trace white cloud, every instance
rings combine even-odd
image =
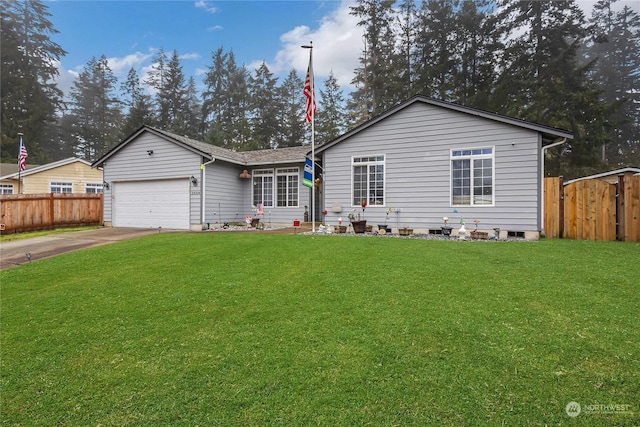
[[[299,26],[282,35],[280,39],[283,46],[277,53],[272,64],[267,61],[270,71],[277,74],[286,73],[293,67],[301,74],[305,74],[309,60],[309,50],[300,47],[313,41],[313,60],[314,74],[317,80],[326,79],[332,71],[340,86],[345,88],[349,87],[355,71],[359,64],[359,57],[363,48],[363,29],[357,26],[358,18],[349,14],[349,6],[355,3],[350,0],[343,0],[339,7],[323,18],[316,29],[312,29],[306,26]],[[262,59],[249,64],[248,68],[251,72],[261,64]],[[320,81],[315,84],[320,88]]]
[[[126,76],[128,72],[131,68],[138,69],[140,66],[142,64],[152,57],[152,53],[145,54],[140,52],[135,52],[135,53],[127,55],[123,57],[115,57],[107,58],[108,65],[111,70],[117,77]]]
[[[204,0],[196,0],[194,4],[196,8],[200,8],[205,10],[207,12],[211,13],[215,13],[217,12],[217,8],[211,4],[212,3]]]
[[[215,25],[210,27],[209,28],[208,26],[207,31],[211,32],[212,31],[221,31],[223,28],[223,26],[219,25]]]
[[[182,60],[197,60],[201,57],[199,53],[193,52],[191,53],[190,53],[179,55],[179,59]]]

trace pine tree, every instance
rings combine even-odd
[[[324,89],[320,90],[321,107],[318,111],[314,119],[315,121],[314,125],[316,134],[315,139],[316,145],[320,145],[328,142],[336,138],[346,130],[346,124],[345,120],[346,116],[344,98],[340,87],[331,70],[328,78],[324,83]]]
[[[584,56],[586,61],[596,60],[593,70],[592,77],[602,90],[602,101],[616,106],[609,116],[608,138],[601,140],[601,160],[608,163],[611,168],[640,165],[640,16],[627,7],[616,13],[612,9],[613,0],[601,0],[595,5],[589,20],[592,44],[585,49]]]
[[[168,58],[163,48],[160,48],[152,60],[152,64],[147,79],[143,82],[155,91],[155,95],[153,101],[154,117],[154,121],[153,125],[166,129],[169,122],[169,106],[166,97],[160,95],[166,84],[166,78]]]
[[[286,147],[299,146],[303,144],[305,136],[305,118],[304,114],[305,104],[305,100],[301,90],[304,84],[302,80],[297,74],[295,69],[291,69],[287,77],[277,90],[279,100],[278,104],[282,107],[277,114],[277,119],[280,126],[276,138],[276,147]]]
[[[249,82],[249,90],[251,102],[252,140],[249,145],[244,147],[246,149],[262,149],[275,148],[276,142],[276,137],[279,131],[278,113],[281,109],[276,96],[277,78],[275,78],[264,61],[260,67],[256,70],[254,76],[250,77]]]
[[[119,100],[115,97],[116,79],[108,65],[107,58],[103,55],[98,61],[94,56],[87,64],[74,82],[70,95],[71,99],[71,108],[65,123],[68,133],[72,139],[75,154],[79,157],[89,161],[93,161],[103,154],[121,138],[121,109]]]
[[[60,158],[64,151],[56,134],[55,128],[57,112],[63,109],[62,93],[52,81],[59,73],[55,65],[66,52],[56,43],[51,40],[49,36],[59,33],[48,19],[50,14],[46,5],[38,0],[13,1],[1,0],[0,51],[2,63],[0,74],[1,117],[0,154],[3,161],[16,162],[19,140],[18,132],[22,132],[29,151],[29,162],[37,164]]]
[[[121,90],[123,94],[123,102],[126,112],[121,133],[125,136],[132,133],[143,125],[152,123],[153,117],[150,95],[145,94],[136,70],[132,67],[128,73],[126,81],[121,84]]]
[[[165,119],[169,129],[174,132],[184,135],[196,132],[189,132],[186,115],[189,111],[189,101],[187,91],[187,86],[184,75],[178,52],[174,50],[168,63],[167,61],[163,84],[158,93],[159,104],[165,106],[164,111],[166,115]]]

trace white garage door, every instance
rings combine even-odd
[[[176,179],[172,180],[141,181],[129,182],[116,182],[113,189],[114,195],[113,203],[114,211],[113,226],[120,227],[155,228],[160,227],[170,229],[189,229],[189,205],[190,183],[188,179]]]

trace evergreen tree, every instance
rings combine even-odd
[[[92,58],[75,80],[70,94],[71,100],[71,107],[70,112],[65,122],[67,133],[72,138],[75,155],[89,161],[95,160],[121,139],[121,111],[120,103],[115,94],[116,79],[109,67],[105,55],[98,60]]]
[[[151,88],[152,88],[155,93],[153,105],[154,111],[154,121],[153,125],[161,128],[166,129],[170,122],[169,117],[169,106],[167,98],[161,95],[161,93],[166,84],[167,64],[168,58],[163,48],[160,48],[152,60],[152,64],[147,79],[143,82]]]
[[[137,73],[135,69],[131,68],[128,73],[127,79],[121,86],[121,90],[124,96],[122,102],[127,111],[123,122],[122,135],[126,136],[132,133],[143,125],[152,123],[153,115],[150,96],[144,93],[144,89],[141,84]]]
[[[401,82],[402,69],[398,66],[399,62],[398,55],[395,49],[396,40],[393,31],[394,12],[393,8],[394,0],[358,0],[357,5],[351,7],[351,14],[359,18],[358,25],[365,28],[365,53],[360,59],[361,67],[356,70],[356,74],[352,82],[358,87],[352,94],[352,106],[364,109],[362,116],[368,118],[378,114],[396,104],[398,100],[398,82]]]
[[[277,91],[279,99],[278,104],[283,107],[277,112],[277,119],[279,124],[279,131],[276,138],[276,147],[284,147],[299,146],[303,144],[305,137],[305,99],[301,89],[305,84],[297,74],[295,69],[291,69],[287,77]]]
[[[225,126],[223,122],[224,115],[229,99],[230,72],[227,61],[229,54],[225,53],[221,47],[212,53],[212,64],[208,66],[204,81],[205,88],[202,94],[202,118],[203,124],[200,129],[206,134],[212,131],[208,138],[212,144],[224,146],[224,142],[227,137],[224,132],[220,133]]]
[[[203,134],[199,131],[202,120],[202,106],[196,87],[194,78],[190,77],[187,84],[186,95],[186,102],[185,109],[182,115],[182,119],[184,120],[185,130],[184,134],[189,137],[195,139],[202,139]]]
[[[262,149],[275,148],[276,142],[276,137],[279,131],[278,112],[282,109],[277,100],[276,93],[277,77],[275,79],[264,61],[259,68],[255,70],[255,75],[249,79],[249,90],[251,101],[252,139],[249,145],[244,147],[246,149]]]
[[[346,116],[344,98],[339,85],[331,71],[328,78],[324,84],[324,90],[320,88],[320,96],[322,108],[319,109],[314,119],[315,121],[314,125],[316,134],[315,139],[316,145],[320,145],[328,142],[336,138],[346,130],[346,125],[345,120]]]
[[[167,61],[163,84],[158,93],[159,104],[165,107],[163,109],[166,115],[164,123],[168,124],[168,129],[183,136],[194,132],[189,132],[186,115],[189,111],[187,88],[183,71],[179,56],[176,50],[174,50],[168,63]]]
[[[594,7],[590,21],[592,44],[584,50],[585,61],[590,61],[597,57],[592,76],[602,90],[602,101],[616,106],[609,116],[608,138],[603,139],[601,147],[601,160],[608,163],[611,168],[640,165],[640,16],[626,6],[619,12],[614,12],[611,7],[615,0],[601,0]]]
[[[573,2],[547,2],[506,0],[501,15],[501,27],[506,29],[511,36],[505,51],[502,71],[493,99],[495,109],[504,114],[534,122],[571,130],[574,132],[574,140],[553,152],[550,161],[546,162],[547,172],[556,174],[560,173],[568,177],[592,173],[600,167],[598,148],[601,140],[606,137],[607,116],[610,106],[601,103],[599,90],[588,78],[589,64],[582,66],[578,63],[578,50],[585,40],[584,15]]]
[[[419,29],[416,40],[415,62],[417,66],[415,80],[415,86],[418,92],[428,96],[444,100],[451,100],[455,89],[454,85],[456,70],[458,66],[457,61],[457,26],[455,10],[459,7],[458,0],[424,0],[418,15]]]
[[[24,133],[24,140],[29,152],[29,162],[37,164],[60,158],[64,153],[55,132],[56,112],[63,109],[62,93],[52,81],[59,73],[55,65],[66,52],[56,43],[50,39],[50,35],[59,33],[48,19],[51,15],[46,5],[39,0],[12,1],[1,0],[0,46],[0,53],[2,62],[0,78],[1,117],[0,154],[3,162],[16,162],[19,142],[18,132]]]
[[[229,72],[228,101],[228,107],[224,114],[224,121],[228,124],[227,133],[227,140],[224,145],[232,149],[241,150],[249,144],[252,138],[252,129],[249,117],[251,106],[251,102],[249,92],[249,72],[244,64],[240,66],[236,64],[234,52],[230,52],[227,59],[227,68]]]
[[[398,70],[399,95],[407,99],[416,94],[413,82],[415,66],[415,46],[417,31],[417,9],[415,4],[415,0],[403,0],[399,7],[398,26]]]

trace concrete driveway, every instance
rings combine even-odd
[[[72,232],[65,232],[52,235],[0,243],[0,270],[60,254],[87,248],[158,233],[158,229],[115,228],[111,227]]]

